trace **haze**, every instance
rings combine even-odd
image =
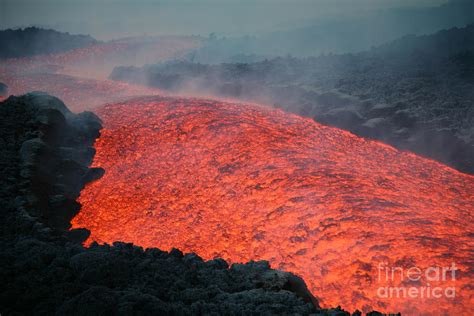
[[[89,34],[98,39],[105,40],[121,37],[143,35],[201,35],[206,36],[212,33],[223,36],[256,35],[267,32],[321,23],[331,19],[344,19],[359,16],[363,16],[393,8],[437,6],[446,2],[442,0],[319,0],[312,1],[306,0],[291,1],[287,0],[261,0],[255,1],[245,0],[241,1],[231,0],[220,1],[212,0],[193,1],[179,0],[106,0],[102,1],[82,0],[0,0],[0,28],[14,28],[35,25],[75,33]]]

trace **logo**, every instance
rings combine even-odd
[[[408,267],[390,266],[384,262],[378,264],[378,283],[386,286],[380,286],[377,290],[377,295],[382,298],[439,298],[443,297],[452,298],[456,297],[456,288],[451,286],[456,279],[456,272],[458,269],[455,263],[447,267],[431,266],[433,267],[422,268],[415,266]],[[397,286],[392,285],[397,284]]]

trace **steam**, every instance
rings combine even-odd
[[[469,122],[473,119],[470,105],[474,101],[472,94],[467,93],[465,87],[470,84],[466,68],[473,61],[474,41],[474,23],[464,28],[454,28],[426,36],[408,36],[363,53],[321,56],[308,58],[281,57],[250,63],[203,64],[186,61],[179,61],[142,67],[116,67],[111,75],[111,79],[156,87],[186,96],[215,96],[219,98],[232,98],[282,107],[287,111],[315,119],[319,122],[348,130],[360,136],[377,139],[403,149],[407,149],[450,165],[464,172],[474,173],[474,155],[472,133]]]

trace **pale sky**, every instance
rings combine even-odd
[[[335,17],[340,18],[357,15],[365,15],[372,12],[396,7],[419,6],[438,6],[447,0],[252,0],[94,0],[0,0],[0,29],[37,25],[75,33],[89,34],[99,39],[108,39],[136,35],[207,35],[212,32],[222,35],[253,35],[264,32],[312,23]]]

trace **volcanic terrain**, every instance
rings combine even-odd
[[[355,136],[349,132],[262,105],[226,102],[207,99],[163,97],[160,90],[104,80],[114,65],[133,60],[138,64],[180,56],[199,44],[197,40],[165,38],[157,41],[127,40],[97,44],[57,54],[5,60],[0,63],[0,81],[8,85],[8,93],[18,95],[34,90],[42,90],[58,96],[75,112],[91,108],[103,122],[104,128],[95,145],[96,153],[92,166],[106,170],[103,177],[87,185],[80,195],[81,210],[73,220],[73,228],[86,228],[92,232],[85,245],[119,241],[130,242],[143,247],[156,247],[168,251],[175,247],[185,252],[193,252],[207,260],[221,257],[232,263],[267,259],[273,268],[293,272],[301,276],[323,306],[340,306],[349,310],[400,312],[409,315],[422,313],[459,315],[469,313],[474,303],[471,281],[473,277],[474,177],[457,171],[445,165],[387,145]],[[454,262],[458,268],[455,281],[432,283],[432,287],[456,287],[456,297],[383,298],[376,291],[385,286],[423,286],[427,282],[413,283],[398,279],[388,282],[380,278],[379,264],[389,267],[411,268],[450,267]],[[97,247],[107,252],[127,247],[130,252],[140,252],[129,245],[111,247],[94,245],[91,249],[78,248],[70,253],[95,251]],[[14,290],[10,294],[18,299],[14,304],[28,308],[17,294],[24,284],[13,277]],[[64,292],[57,280],[52,278],[58,292],[72,298],[82,292]],[[234,306],[227,297],[216,301],[214,312],[224,302]],[[86,273],[96,257],[83,264]],[[31,248],[37,258],[43,258],[43,252]],[[185,291],[178,282],[171,281],[172,286]],[[183,257],[181,253],[173,250],[169,256]],[[74,272],[81,281],[85,278],[81,271]],[[104,268],[104,282],[109,280],[108,270]],[[44,283],[41,275],[32,285]],[[157,294],[155,284],[146,290]],[[304,305],[304,311],[312,311],[312,307]],[[20,134],[6,128],[4,132]],[[19,182],[12,176],[8,181]],[[3,301],[12,302],[6,295]],[[257,281],[250,288],[260,286]],[[33,257],[24,251],[24,257]],[[153,276],[154,269],[146,271]],[[94,292],[85,298],[97,296]]]

